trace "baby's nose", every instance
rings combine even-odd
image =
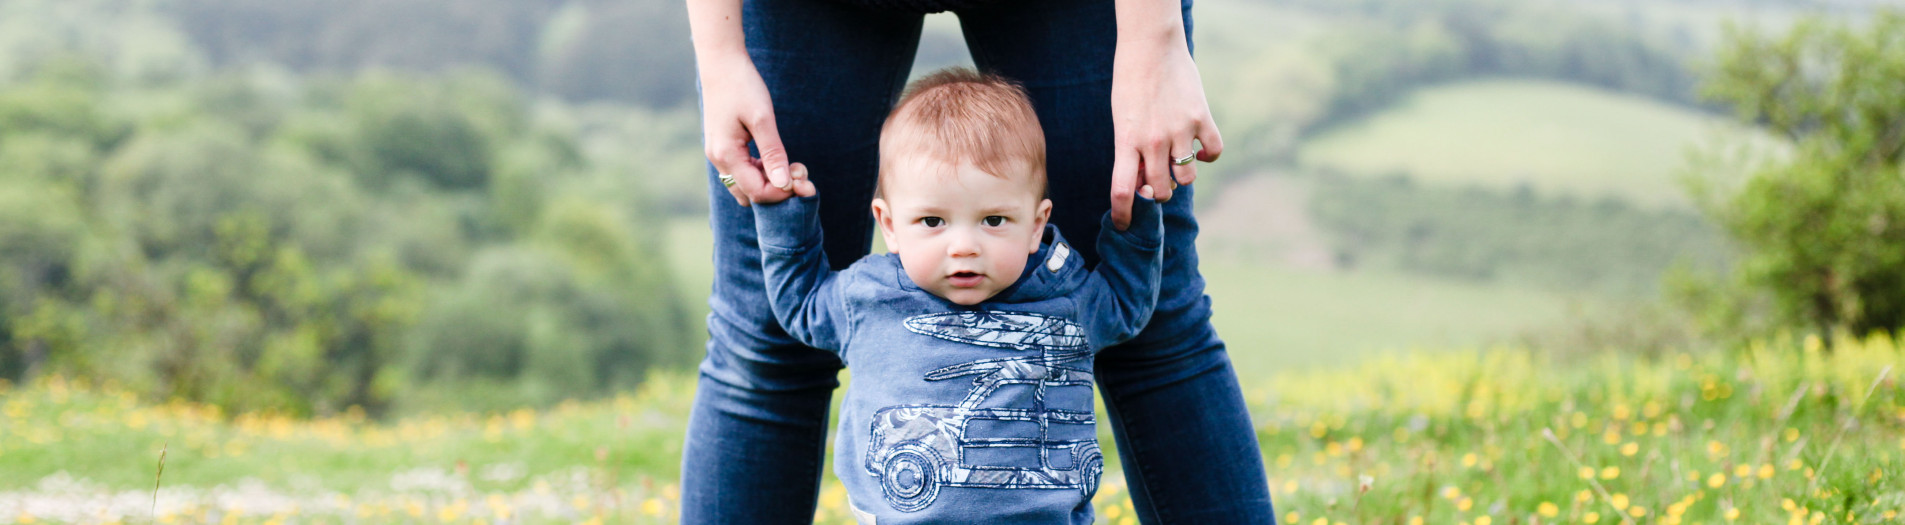
[[[948,245],[948,255],[954,257],[970,257],[980,255],[980,246],[976,239],[969,233],[954,233]]]

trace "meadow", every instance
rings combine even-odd
[[[1883,336],[1826,346],[1818,337],[1751,345],[1734,351],[1641,357],[1619,353],[1564,361],[1518,349],[1391,355],[1353,366],[1244,377],[1280,519],[1293,524],[1384,523],[1797,523],[1893,523],[1905,508],[1905,393],[1897,378],[1905,349]],[[116,387],[54,377],[0,391],[0,523],[666,523],[681,511],[676,461],[694,383],[685,373],[663,373],[615,397],[492,414],[436,414],[378,423],[354,413],[308,420],[264,414],[234,416],[193,403],[144,404]],[[1101,523],[1136,523],[1119,472],[1112,470],[1095,500]],[[830,474],[820,496],[819,523],[849,523],[843,490]]]
[[[1585,197],[1613,196],[1651,205],[1686,205],[1685,196],[1676,179],[1690,149],[1741,139],[1746,133],[1717,116],[1636,96],[1577,84],[1525,79],[1493,79],[1457,82],[1414,91],[1393,108],[1332,128],[1302,145],[1298,161],[1307,168],[1362,175],[1406,174],[1429,183],[1477,184],[1508,189],[1524,184],[1544,193],[1570,193]]]

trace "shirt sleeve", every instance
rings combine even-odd
[[[753,205],[766,294],[777,320],[788,334],[805,345],[838,353],[844,350],[850,327],[851,314],[843,296],[842,273],[832,271],[822,245],[822,233],[819,225],[817,197],[795,197],[781,203]]]
[[[1087,277],[1087,282],[1081,289],[1081,318],[1087,320],[1087,328],[1094,348],[1101,348],[1121,343],[1135,337],[1148,324],[1156,306],[1161,279],[1163,229],[1161,207],[1155,200],[1135,196],[1129,229],[1121,232],[1114,228],[1109,213],[1104,217],[1096,246],[1102,260]]]

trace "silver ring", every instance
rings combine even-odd
[[[736,183],[735,177],[729,174],[723,173],[718,173],[718,180],[726,187],[733,187]]]
[[[1172,159],[1173,165],[1181,166],[1190,164],[1195,157],[1196,153],[1193,152],[1182,157]]]

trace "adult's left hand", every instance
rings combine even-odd
[[[1177,184],[1193,184],[1197,173],[1193,164],[1174,165],[1172,160],[1194,155],[1197,160],[1213,162],[1222,154],[1223,142],[1210,112],[1196,64],[1192,60],[1182,29],[1181,16],[1172,16],[1160,31],[1144,31],[1141,24],[1127,32],[1127,6],[1134,3],[1130,0],[1119,1],[1120,34],[1115,56],[1111,97],[1116,151],[1113,165],[1111,198],[1113,224],[1122,229],[1129,224],[1133,196],[1140,185],[1152,186],[1158,201],[1169,201]],[[1141,17],[1148,23],[1164,17]],[[1157,0],[1143,0],[1147,9]],[[1202,150],[1197,149],[1194,141],[1202,143]],[[1165,5],[1176,8],[1176,1]]]

